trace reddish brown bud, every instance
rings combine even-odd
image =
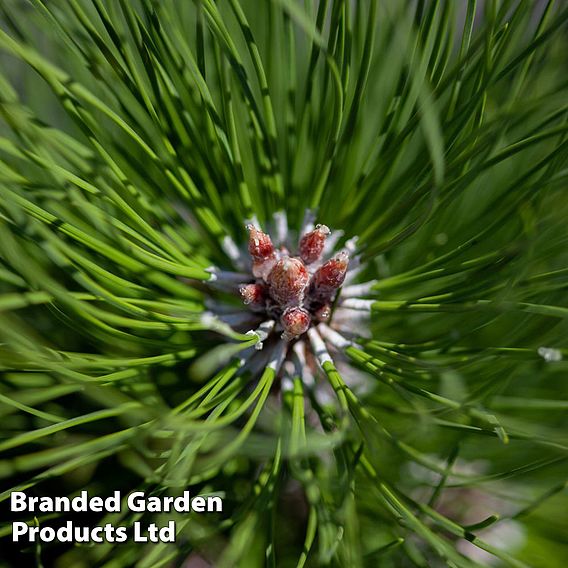
[[[314,292],[319,296],[330,297],[343,283],[347,270],[349,260],[347,252],[342,251],[322,265],[315,273],[313,278]]]
[[[300,241],[299,248],[300,255],[302,259],[306,264],[310,264],[320,259],[325,243],[325,239],[330,233],[329,228],[325,225],[317,225],[314,230],[305,234]]]
[[[296,307],[291,307],[286,309],[281,317],[281,323],[284,329],[282,336],[283,339],[289,341],[306,332],[310,326],[311,320],[309,313],[304,308]]]
[[[277,302],[284,305],[301,302],[309,280],[309,275],[305,266],[301,260],[289,257],[285,257],[277,262],[268,276],[267,282],[269,284],[271,297]]]
[[[265,302],[266,296],[266,291],[264,286],[256,283],[250,284],[244,284],[239,287],[239,291],[243,300],[244,304],[249,305],[253,308],[259,308],[263,306]]]
[[[269,235],[258,229],[251,224],[246,226],[249,231],[249,240],[248,249],[253,261],[257,262],[266,260],[274,257],[275,253],[275,250]]]

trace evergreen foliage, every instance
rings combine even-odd
[[[462,567],[485,566],[564,568],[568,552],[566,461],[568,454],[568,299],[568,138],[568,5],[550,0],[386,0],[2,0],[0,10],[0,501],[17,489],[36,495],[75,495],[84,488],[94,495],[142,490],[151,495],[212,494],[224,496],[223,514],[148,514],[143,521],[176,519],[177,544],[44,545],[20,550],[11,541],[11,517],[0,528],[3,563],[61,567],[176,566],[200,556],[216,566]],[[357,237],[355,253],[362,265],[353,283],[370,282],[345,329],[346,343],[327,344],[333,359],[320,365],[312,358],[274,369],[255,347],[260,337],[223,321],[217,306],[245,309],[239,297],[212,279],[212,271],[240,271],[229,256],[233,243],[246,248],[248,220],[274,230],[274,214],[283,211],[296,235],[307,211],[346,239]],[[127,512],[88,519],[92,524],[131,524],[137,516]],[[24,520],[54,526],[68,516],[39,514]]]

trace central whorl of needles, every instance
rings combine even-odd
[[[247,223],[248,239],[246,246],[240,247],[227,235],[222,247],[237,271],[226,271],[211,267],[210,286],[222,292],[225,296],[215,294],[206,301],[209,316],[220,325],[220,331],[241,333],[256,338],[253,352],[262,350],[264,355],[250,359],[252,353],[243,352],[243,357],[249,362],[246,367],[251,370],[255,361],[262,367],[269,361],[273,361],[276,371],[282,370],[284,361],[297,365],[302,360],[302,376],[307,379],[315,370],[315,361],[323,365],[327,361],[332,361],[332,354],[338,355],[348,346],[357,346],[356,338],[368,336],[371,300],[361,299],[372,292],[373,281],[360,284],[354,284],[365,267],[357,253],[357,237],[343,241],[343,231],[332,231],[324,224],[314,224],[314,216],[308,211],[299,232],[289,229],[285,213],[278,212],[265,233],[257,221]],[[242,302],[239,308],[225,294],[239,293]]]

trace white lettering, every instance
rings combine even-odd
[[[127,534],[126,527],[119,527],[117,528],[116,529],[116,542],[118,543],[122,543],[126,542],[127,538]]]
[[[39,534],[40,538],[41,541],[46,542],[50,542],[54,540],[56,536],[56,532],[54,528],[50,527],[42,527]]]
[[[121,512],[121,504],[120,493],[117,489],[113,495],[105,499],[105,512]]]
[[[128,508],[133,512],[145,512],[144,493],[142,492],[134,492],[129,495],[127,500]]]
[[[11,492],[11,512],[19,512],[26,511],[27,507],[26,500],[26,494],[23,492]]]
[[[156,497],[149,497],[147,501],[147,506],[146,510],[149,512],[161,512],[162,510],[162,504],[160,498]]]
[[[82,490],[80,495],[72,499],[71,502],[72,509],[77,512],[86,512],[89,510],[88,495],[86,490]]]
[[[147,542],[148,538],[142,535],[141,532],[141,526],[140,522],[135,522],[133,526],[133,538],[134,542]]]
[[[159,534],[159,541],[167,543],[174,543],[176,538],[175,527],[175,521],[169,521],[167,526],[160,529]]]
[[[12,528],[12,536],[13,542],[19,542],[19,537],[24,535],[28,532],[29,526],[24,522],[19,521],[13,523]]]
[[[205,500],[202,496],[198,496],[194,498],[193,499],[191,503],[193,511],[200,512],[204,512],[205,508]]]
[[[94,512],[102,512],[103,508],[103,499],[100,497],[94,497],[90,499],[90,510]]]
[[[94,542],[101,543],[105,540],[103,538],[99,536],[103,529],[103,528],[99,526],[94,528],[93,528],[91,532],[91,540]]]
[[[189,491],[184,491],[183,496],[177,497],[174,501],[174,508],[177,512],[184,513],[190,512],[191,508],[189,495]]]
[[[207,498],[207,511],[210,512],[222,512],[223,508],[222,504],[222,500],[220,497],[216,496],[212,496]]]

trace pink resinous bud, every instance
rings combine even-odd
[[[311,320],[309,313],[304,308],[296,307],[291,307],[286,309],[282,315],[280,320],[284,330],[282,334],[282,338],[287,341],[290,341],[306,332],[310,326]]]
[[[301,260],[289,257],[285,257],[276,262],[268,277],[267,281],[269,285],[271,297],[276,301],[282,305],[293,304],[298,304],[302,302],[305,290],[308,284],[309,276],[307,269]]]
[[[348,252],[342,251],[326,262],[316,271],[313,277],[313,291],[316,297],[321,298],[331,298],[334,293],[343,283],[346,274],[349,261]]]
[[[248,249],[253,261],[253,265],[252,269],[253,275],[257,278],[262,278],[266,280],[276,261],[276,257],[275,250],[269,235],[256,228],[251,223],[246,227],[249,231],[249,238]]]
[[[331,232],[329,228],[325,225],[317,225],[313,231],[307,233],[300,239],[299,250],[301,258],[306,264],[310,264],[320,259],[324,248],[326,238]]]
[[[264,307],[266,299],[266,287],[257,283],[253,283],[249,284],[244,284],[239,287],[239,291],[245,305],[250,305],[254,309],[259,309]]]
[[[246,226],[249,232],[249,238],[248,249],[253,261],[262,261],[273,257],[275,253],[275,250],[269,235],[258,229],[251,224]]]

